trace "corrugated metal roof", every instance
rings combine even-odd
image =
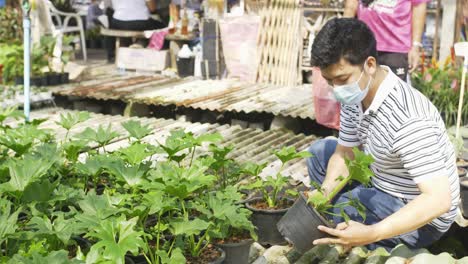
[[[159,75],[147,76],[129,74],[120,76],[115,69],[107,75],[91,76],[89,80],[79,83],[54,89],[55,94],[66,96],[74,96],[104,100],[110,99],[136,102],[155,105],[173,105],[205,110],[228,111],[248,113],[254,112],[265,113],[289,117],[315,119],[311,84],[294,87],[285,87],[262,84],[251,84],[229,79],[221,80],[199,80],[194,78],[182,79],[176,79]]]
[[[307,136],[303,134],[294,134],[279,130],[262,131],[262,130],[249,128],[243,129],[239,126],[199,123],[192,123],[169,119],[147,118],[127,117],[116,115],[115,116],[92,113],[90,119],[82,123],[71,129],[70,135],[78,134],[88,127],[95,129],[100,125],[106,125],[110,124],[115,131],[122,135],[104,148],[109,152],[128,145],[128,141],[126,138],[127,133],[121,125],[121,123],[129,120],[139,120],[144,124],[151,125],[154,129],[153,133],[145,138],[144,141],[154,144],[158,142],[164,142],[165,138],[169,135],[170,131],[176,129],[181,129],[192,132],[196,135],[204,133],[210,133],[219,132],[224,138],[221,144],[224,146],[232,144],[235,146],[234,150],[231,154],[232,157],[241,162],[249,161],[258,162],[270,162],[269,166],[265,169],[264,174],[272,173],[278,168],[280,163],[273,154],[271,150],[277,150],[284,146],[294,146],[299,150],[306,149],[317,138],[314,136]],[[66,131],[55,123],[60,120],[60,114],[74,111],[57,108],[49,108],[31,112],[31,118],[47,118],[48,120],[41,125],[41,128],[52,129],[59,140],[65,137]],[[308,176],[305,160],[295,160],[286,166],[284,174],[291,176],[296,182],[301,181],[308,185]]]

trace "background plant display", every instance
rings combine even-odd
[[[219,141],[223,138],[218,134],[209,134],[198,136],[181,131],[173,131],[163,143],[150,144],[142,140],[154,129],[135,120],[121,124],[127,135],[118,134],[111,126],[100,125],[96,128],[88,128],[74,136],[69,133],[76,125],[90,118],[87,112],[62,114],[56,123],[65,129],[62,140],[54,137],[53,131],[38,128],[44,120],[36,120],[11,127],[4,122],[9,118],[23,118],[13,107],[0,112],[0,231],[0,263],[124,263],[126,259],[136,256],[150,263],[184,263],[187,259],[196,264],[206,250],[213,250],[212,243],[223,240],[240,233],[247,233],[250,237],[257,238],[249,218],[251,213],[238,202],[243,198],[228,176],[217,172],[233,166],[234,161],[225,157],[232,148],[219,147]],[[107,150],[105,146],[114,140],[123,137],[128,138],[128,146],[114,151]],[[196,154],[201,148],[209,150],[205,155]],[[218,146],[206,147],[215,142]],[[158,161],[154,161],[155,154],[159,156]],[[236,172],[233,179],[241,176]]]
[[[457,114],[460,95],[460,80],[462,67],[456,67],[454,57],[449,57],[447,59],[442,67],[434,60],[430,65],[419,72],[415,72],[412,77],[412,85],[429,98],[439,111],[447,127],[452,126],[456,124]],[[462,110],[462,124],[466,124],[468,121],[468,98],[466,95],[464,98]]]

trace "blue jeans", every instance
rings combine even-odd
[[[404,206],[407,203],[401,199],[386,193],[372,186],[368,187],[355,183],[345,187],[335,198],[333,203],[340,203],[349,201],[349,197],[356,198],[366,207],[366,218],[364,221],[355,208],[348,206],[344,208],[345,212],[349,215],[352,220],[369,225],[377,223],[389,216]],[[378,247],[383,247],[390,251],[394,247],[398,244],[405,244],[410,248],[416,249],[428,246],[439,239],[444,234],[431,225],[426,225],[416,230],[390,239],[383,240],[366,246],[368,249],[373,250]],[[314,156],[307,159],[308,174],[311,179],[321,185],[325,177],[329,160],[336,149],[337,143],[337,139],[323,139],[315,142],[310,146],[309,151]],[[345,222],[343,217],[331,215],[325,215],[335,223]],[[331,212],[340,216],[340,208],[333,208]]]

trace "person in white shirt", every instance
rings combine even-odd
[[[105,5],[110,24],[110,28],[115,29],[134,31],[140,31],[158,29],[166,27],[168,25],[152,18],[150,14],[157,10],[157,6],[155,0],[106,0]],[[108,52],[108,61],[112,61],[115,56],[115,38],[109,38],[110,40],[107,48]],[[121,46],[126,46],[130,44],[130,39],[121,40]]]

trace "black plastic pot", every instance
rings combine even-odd
[[[69,74],[68,72],[64,72],[60,74],[61,78],[61,83],[64,84],[68,84],[69,82]]]
[[[468,218],[468,179],[466,178],[462,179],[460,179],[460,194],[462,202],[462,206],[463,216],[466,218]]]
[[[261,197],[255,197],[249,201],[246,205],[247,208],[252,211],[252,215],[251,219],[253,224],[256,228],[258,236],[258,240],[257,242],[263,245],[282,245],[287,244],[287,242],[278,230],[277,225],[278,222],[289,209],[268,210],[264,209],[258,209],[252,206],[255,202],[263,200]]]
[[[216,246],[224,250],[225,254],[225,260],[221,263],[226,264],[248,264],[249,262],[249,255],[251,246],[254,242],[253,239],[247,239],[249,240],[242,241],[238,243],[234,243],[216,244]]]
[[[193,76],[194,74],[194,63],[195,59],[193,57],[191,58],[177,58],[176,65],[177,63],[177,69],[179,77],[184,78],[182,77]]]
[[[320,238],[327,236],[327,235],[316,228],[321,225],[332,227],[332,224],[323,217],[312,207],[307,203],[307,199],[301,191],[300,196],[284,216],[278,223],[278,228],[281,233],[289,243],[293,244],[294,248],[301,253],[304,253],[313,247],[313,241]]]
[[[209,263],[210,264],[219,264],[223,263],[226,258],[226,254],[224,250],[218,247],[216,248],[220,253],[221,251],[221,256],[217,259]]]
[[[15,79],[15,85],[23,85],[24,83],[24,77],[22,76],[16,76]]]
[[[57,73],[53,72],[48,74],[47,75],[47,81],[48,85],[56,85],[61,84],[61,75]]]

